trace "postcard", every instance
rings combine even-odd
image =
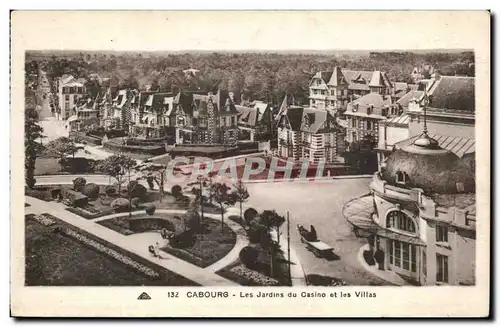
[[[12,11],[11,16],[11,168],[11,316],[18,317],[487,317],[490,305],[490,13],[486,11]],[[24,148],[17,145],[24,137]]]

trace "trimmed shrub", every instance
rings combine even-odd
[[[239,256],[240,261],[247,267],[250,268],[255,267],[257,260],[259,256],[259,252],[255,247],[247,246],[240,251]]]
[[[111,203],[111,207],[113,208],[115,212],[124,212],[128,210],[129,210],[130,204],[128,200],[124,198],[117,198]]]
[[[72,206],[79,207],[84,206],[88,204],[88,197],[80,193],[68,188],[62,188],[61,190],[61,194],[63,198],[65,203]]]
[[[266,227],[260,224],[256,223],[251,225],[247,232],[248,238],[250,242],[256,244],[265,242],[269,237]]]
[[[150,204],[145,207],[145,212],[149,215],[153,215],[155,213],[156,207],[155,205],[151,204]]]
[[[131,199],[131,205],[136,208],[139,208],[140,204],[140,200],[141,202],[140,198],[136,197],[135,197]]]
[[[108,196],[115,195],[117,192],[117,188],[113,185],[107,185],[105,188],[105,192]]]
[[[135,198],[144,199],[147,193],[147,189],[141,184],[140,184],[136,181],[130,181],[127,187],[127,192],[128,190],[130,198]]]
[[[100,189],[98,185],[93,183],[89,183],[84,186],[82,193],[92,199],[96,199],[99,195]]]
[[[182,196],[182,187],[178,185],[174,185],[171,190],[171,194],[176,198],[180,196],[181,194]]]
[[[73,189],[78,192],[82,192],[86,184],[86,179],[82,177],[78,177],[73,180]]]
[[[258,213],[256,209],[252,208],[249,208],[245,210],[243,216],[245,221],[247,225],[250,225],[253,220],[258,216]]]
[[[198,212],[192,210],[188,210],[185,214],[183,218],[184,224],[188,229],[192,229],[195,231],[199,231],[199,230],[201,226],[201,218]]]

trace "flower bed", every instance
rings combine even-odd
[[[159,278],[160,276],[157,272],[152,269],[145,266],[133,260],[129,257],[122,254],[107,247],[102,244],[97,242],[92,239],[81,234],[73,230],[69,229],[62,229],[61,232],[78,240],[92,247],[98,251],[105,253],[117,260],[128,266],[129,266],[150,277]]]
[[[44,226],[34,219],[29,219],[33,215],[26,215],[25,232],[26,251],[25,256],[26,263],[25,286],[32,286],[154,286],[196,286],[199,285],[146,259],[122,249],[115,245],[66,223],[54,217],[55,225],[50,227]],[[78,234],[108,249],[104,252],[86,243],[82,240],[60,232],[67,229]],[[145,273],[142,266],[157,273],[159,277],[150,273]],[[142,272],[136,268],[141,266]],[[48,217],[53,216],[43,214]]]
[[[114,213],[114,210],[110,207],[109,210],[100,210],[96,209],[91,211],[87,209],[78,207],[67,207],[66,210],[82,217],[86,219],[94,219],[102,217]]]
[[[25,195],[31,197],[36,198],[43,201],[49,202],[53,201],[53,198],[51,193],[49,189],[41,188],[37,188],[33,189],[25,188]]]
[[[250,269],[246,267],[241,263],[237,259],[237,261],[222,269],[217,272],[217,274],[223,277],[233,281],[241,285],[246,286],[279,286],[279,281],[273,278],[271,278],[257,271]]]
[[[229,253],[236,242],[236,233],[229,226],[225,225],[224,230],[224,234],[221,233],[221,226],[220,221],[208,218],[203,219],[203,235],[197,234],[192,244],[185,247],[174,247],[169,245],[162,248],[162,250],[181,259],[200,267],[204,268],[216,262]],[[180,219],[176,219],[177,215],[169,214],[157,213],[153,216],[145,215],[137,215],[130,218],[127,216],[107,219],[97,222],[99,224],[115,231],[123,235],[128,235],[152,231],[158,231],[164,228],[170,231],[183,231],[184,227],[183,223]]]

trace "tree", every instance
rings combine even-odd
[[[50,151],[57,154],[61,159],[61,172],[63,169],[63,164],[67,155],[72,155],[73,158],[80,148],[81,147],[77,147],[74,141],[67,137],[60,137],[56,139],[49,142],[46,147]]]
[[[182,194],[182,187],[179,185],[174,185],[171,190],[171,194],[176,198],[180,197]]]
[[[353,142],[349,145],[348,150],[344,154],[345,160],[346,158],[346,163],[354,167],[362,173],[372,173],[376,171],[378,166],[377,161],[377,155],[375,150],[375,140],[372,134],[367,134],[362,140]]]
[[[232,206],[236,203],[236,198],[234,194],[226,184],[222,183],[213,183],[210,188],[211,188],[212,199],[219,205],[221,212],[221,232],[224,233],[224,213],[226,209]]]
[[[86,184],[86,179],[82,177],[78,177],[73,180],[73,189],[76,191],[81,192],[84,188]]]
[[[266,243],[261,245],[269,250],[270,258],[271,268],[270,266],[271,276],[272,276],[274,272],[274,267],[273,269],[275,254],[279,248],[280,234],[279,227],[285,222],[285,218],[281,216],[274,210],[264,210],[260,216],[260,222],[267,230],[269,235],[272,228],[276,228],[277,238],[277,242],[274,242],[271,237],[265,239]]]
[[[284,217],[279,215],[275,210],[265,210],[261,213],[260,218],[260,223],[265,226],[268,230],[269,232],[272,228],[276,229],[277,235],[277,240],[279,244],[280,237],[280,233],[279,229],[281,225],[285,222],[285,218]]]
[[[118,193],[121,193],[121,186],[124,181],[124,177],[128,172],[130,175],[130,170],[136,166],[136,160],[124,155],[113,155],[105,159],[101,164],[100,169],[110,176],[116,179],[118,184]]]
[[[249,208],[245,210],[243,217],[247,225],[251,225],[251,223],[258,215],[258,211],[253,208]]]
[[[36,182],[34,175],[36,159],[38,155],[41,151],[42,147],[36,140],[41,138],[43,135],[43,128],[38,125],[38,116],[35,110],[30,108],[25,110],[25,128],[24,132],[25,148],[25,180],[26,184],[30,189],[34,187]]]
[[[236,200],[239,204],[240,208],[240,219],[242,219],[243,218],[242,213],[242,204],[248,200],[249,196],[248,190],[240,178],[234,186],[235,188],[235,193]]]
[[[160,202],[163,197],[164,193],[164,186],[166,179],[167,165],[147,162],[136,167],[136,170],[142,174],[141,179],[146,179],[151,189],[152,189],[153,179],[158,185],[160,193]]]

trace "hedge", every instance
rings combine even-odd
[[[142,145],[124,145],[121,140],[112,139],[102,143],[103,147],[112,151],[133,153],[149,155],[161,155],[166,153],[165,145],[156,145],[152,146]]]
[[[102,138],[96,136],[88,135],[85,134],[80,132],[72,131],[69,133],[69,137],[73,139],[77,139],[82,140],[95,145],[101,145],[102,143]]]
[[[94,219],[109,215],[114,213],[114,210],[110,208],[109,210],[101,211],[97,213],[92,214],[85,210],[81,208],[77,207],[67,207],[66,210],[82,217],[86,219]]]

